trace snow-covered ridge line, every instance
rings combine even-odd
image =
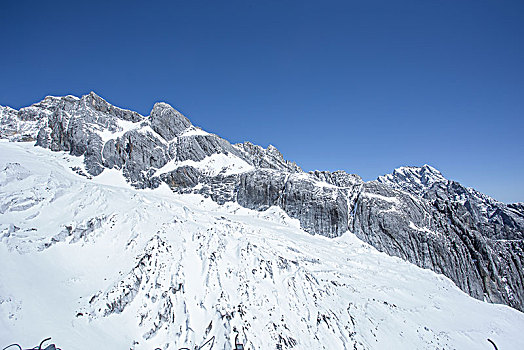
[[[188,138],[190,143],[197,143],[200,154],[192,154],[190,159],[196,162],[215,153],[232,153],[252,165],[259,167],[280,168],[284,167],[296,172],[300,169],[293,163],[285,161],[280,153],[271,144],[266,150],[256,145],[256,154],[252,154],[255,148],[233,146],[226,141],[195,126],[184,116],[166,103],[160,102],[155,104],[149,116],[145,117],[135,112],[113,106],[92,91],[91,93],[80,98],[72,96],[56,97],[47,96],[43,101],[17,111],[8,107],[0,109],[0,137],[15,141],[26,140],[37,140],[38,145],[54,149],[66,148],[68,150],[76,145],[62,145],[63,141],[53,139],[62,137],[53,128],[57,121],[67,131],[76,134],[76,139],[68,140],[67,144],[94,142],[89,140],[100,136],[101,142],[98,148],[103,149],[117,143],[125,144],[125,138],[137,132],[149,132],[154,135],[155,140],[168,146],[179,138]],[[120,167],[120,164],[102,164],[106,157],[102,154],[97,160],[86,162],[86,168],[90,174],[96,176],[106,167]],[[254,162],[260,154],[267,154],[264,164]],[[130,182],[137,182],[139,175],[135,174]],[[80,152],[70,150],[76,155]]]
[[[524,325],[524,314],[505,306],[489,304],[473,299],[458,289],[451,280],[380,252],[348,232],[335,239],[311,235],[299,228],[299,223],[275,205],[261,212],[244,208],[233,202],[222,205],[200,195],[178,195],[163,186],[145,190],[100,184],[78,175],[71,169],[79,165],[79,159],[62,152],[53,152],[24,143],[0,142],[0,285],[0,344],[38,344],[43,334],[52,336],[53,342],[65,349],[132,349],[136,350],[193,348],[214,336],[216,349],[230,349],[236,336],[250,349],[360,349],[490,349],[490,338],[502,349],[521,349],[524,345],[520,332]],[[52,240],[66,233],[72,233],[64,239]]]

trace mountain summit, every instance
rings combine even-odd
[[[382,299],[336,307],[336,298],[350,297],[353,277],[332,278],[349,268],[346,257],[358,259],[349,249],[360,249],[357,238],[379,250],[450,278],[460,289],[477,299],[524,310],[524,210],[522,204],[507,205],[445,177],[432,166],[402,167],[373,181],[364,182],[358,175],[326,171],[304,172],[297,164],[286,159],[273,145],[266,148],[248,142],[233,144],[192,124],[188,118],[166,103],[156,103],[148,116],[113,106],[95,93],[82,96],[49,97],[31,106],[17,110],[0,106],[0,137],[12,141],[30,141],[32,145],[1,142],[6,153],[0,176],[2,242],[10,252],[24,255],[35,252],[62,251],[63,243],[99,246],[98,241],[107,243],[108,260],[122,269],[109,272],[107,284],[89,296],[89,302],[73,306],[80,318],[103,319],[131,310],[140,316],[139,329],[148,329],[143,338],[147,341],[164,332],[177,323],[180,337],[195,343],[213,334],[225,345],[227,332],[243,330],[253,336],[253,328],[263,332],[272,341],[255,343],[261,348],[318,346],[312,339],[343,339],[324,348],[342,348],[340,344],[353,344],[355,348],[375,348],[374,342],[393,336],[386,332],[374,338],[359,336],[352,315],[359,314],[362,321],[366,314],[361,308]],[[211,330],[191,332],[193,321],[186,319],[183,328],[177,319],[179,314],[191,315]],[[62,219],[45,221],[61,206],[72,208]],[[54,156],[47,150],[56,151],[57,167],[44,167],[38,160]],[[113,261],[112,254],[121,249],[136,260]],[[448,349],[452,344],[429,334],[430,340]],[[281,306],[279,299],[291,292],[295,301]],[[119,187],[102,187],[107,179],[119,179]],[[379,308],[398,308],[385,299]],[[112,232],[114,225],[120,225],[112,239],[102,232]],[[65,158],[72,173],[62,175]],[[188,301],[188,296],[200,300],[201,308]],[[220,302],[210,302],[220,293],[224,295]],[[48,171],[34,176],[40,166]],[[279,306],[293,311],[280,314]],[[17,160],[6,152],[11,152],[28,164]],[[237,235],[243,240],[241,244],[231,238]],[[384,257],[388,265],[398,260]],[[277,278],[286,283],[275,288]],[[203,280],[191,281],[192,273]],[[93,285],[84,285],[82,290],[92,290]],[[263,288],[265,277],[271,287]],[[239,321],[228,324],[224,319]],[[310,329],[309,320],[316,319]]]

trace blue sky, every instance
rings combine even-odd
[[[194,123],[233,142],[250,141],[265,146],[272,143],[289,159],[294,160],[306,170],[346,170],[370,180],[399,166],[429,164],[441,170],[444,175],[507,202],[524,200],[524,1],[447,0],[429,1],[224,1],[114,2],[3,1],[0,5],[0,104],[18,108],[39,101],[46,95],[83,94],[93,90],[113,104],[148,114],[155,101],[166,101],[187,115]]]

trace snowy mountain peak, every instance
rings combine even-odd
[[[192,126],[190,121],[178,111],[165,102],[157,102],[154,106],[150,114],[149,119],[152,128],[167,141],[171,141],[176,137],[182,135],[185,130]]]
[[[424,166],[418,167],[412,166],[408,166],[400,167],[394,170],[393,174],[398,176],[413,177],[429,182],[446,181],[446,180],[442,175],[440,171],[433,167],[427,164],[422,165]]]
[[[99,95],[95,92],[94,91],[90,91],[89,94],[82,96],[85,97],[83,96],[88,96],[93,99],[96,99],[101,100],[105,102],[106,102],[105,99],[104,99]]]
[[[161,102],[156,102],[153,107],[153,110],[158,109],[174,109],[171,105],[165,102],[159,101]]]
[[[426,164],[420,167],[408,166],[400,167],[394,170],[393,173],[381,176],[377,178],[378,182],[389,185],[395,188],[408,191],[419,195],[422,194],[436,183],[446,183],[448,180],[435,168]]]

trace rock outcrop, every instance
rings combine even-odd
[[[84,171],[95,177],[107,169],[118,169],[135,188],[154,188],[165,182],[173,191],[184,193],[199,193],[221,203],[234,201],[247,208],[262,211],[277,205],[293,218],[298,219],[302,228],[312,234],[336,237],[349,230],[378,249],[449,277],[463,290],[478,299],[509,305],[522,311],[524,306],[524,205],[520,203],[507,205],[446,178],[437,170],[429,166],[400,168],[371,182],[364,182],[359,176],[342,172],[317,171],[306,173],[296,164],[285,159],[279,151],[271,145],[266,149],[248,142],[232,145],[228,141],[194,126],[186,117],[165,103],[156,103],[148,117],[113,106],[94,93],[79,98],[71,96],[46,98],[41,102],[18,111],[7,107],[0,107],[0,137],[15,141],[36,140],[36,145],[55,151],[65,151],[84,158]]]

